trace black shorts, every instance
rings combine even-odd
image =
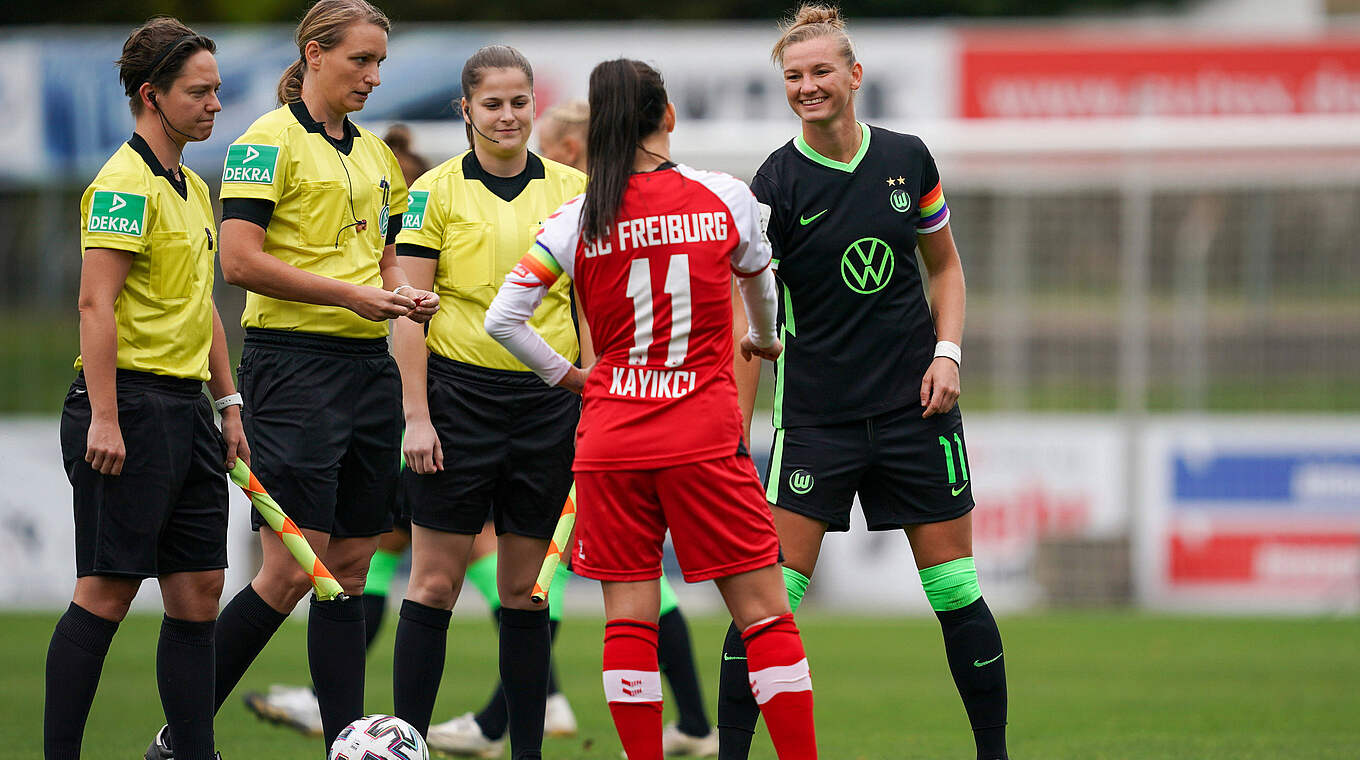
[[[391,530],[400,462],[402,416],[399,373],[383,338],[357,339],[248,328],[237,380],[244,399],[243,420],[252,455],[252,466],[262,485],[299,527],[323,532],[337,538],[368,537]],[[252,511],[252,526],[257,530],[266,523]]]
[[[829,531],[848,531],[853,498],[858,493],[868,530],[887,530],[909,525],[944,521],[962,516],[974,508],[961,413],[957,405],[949,412],[922,419],[922,406],[912,405],[857,421],[831,425],[777,429],[767,477],[766,500],[782,508],[827,523]]]
[[[91,413],[83,372],[71,384],[63,408],[60,433],[65,470],[73,487],[77,576],[101,575],[146,578],[181,572],[218,570],[227,567],[228,490],[225,470],[226,448],[200,381],[118,369],[116,379],[119,425],[127,453],[120,476],[102,476],[85,461]]]
[[[498,533],[550,539],[573,481],[574,437],[580,414],[580,397],[564,389],[547,386],[533,373],[490,369],[450,360],[432,353],[428,364],[427,385],[431,419],[442,446],[444,470],[431,475],[418,475],[408,469],[403,474],[412,524],[451,533],[478,534],[490,516]]]

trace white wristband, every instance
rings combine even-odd
[[[221,412],[230,406],[243,406],[243,400],[240,393],[233,393],[220,398],[214,401],[213,405],[216,411]]]
[[[412,285],[407,284],[403,284],[395,287],[391,292],[394,294],[398,294],[404,289],[414,289]]]
[[[956,343],[949,341],[938,341],[935,348],[934,357],[942,357],[949,358],[961,367],[961,347]]]

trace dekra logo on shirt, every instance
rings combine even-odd
[[[223,182],[232,182],[262,184],[273,184],[279,150],[278,146],[243,144],[229,145],[223,175]]]

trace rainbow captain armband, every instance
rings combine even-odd
[[[536,241],[530,249],[520,260],[507,279],[521,285],[550,287],[560,278],[564,271],[562,267],[540,242]]]
[[[949,219],[949,210],[943,194],[942,185],[938,182],[935,187],[920,198],[918,203],[920,216],[917,226],[917,232],[926,234],[938,231],[946,225]]]

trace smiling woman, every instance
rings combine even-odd
[[[443,661],[450,614],[467,570],[474,539],[491,516],[497,532],[501,663],[510,741],[516,758],[538,758],[543,736],[551,635],[548,611],[530,599],[541,562],[572,482],[571,464],[579,404],[571,392],[543,386],[534,374],[487,335],[482,323],[497,286],[531,245],[541,223],[555,208],[584,189],[586,177],[576,170],[535,155],[526,147],[534,125],[533,69],[515,48],[496,44],[479,49],[463,66],[461,107],[471,148],[422,175],[412,186],[413,204],[424,212],[409,215],[398,239],[398,257],[416,286],[431,288],[450,301],[423,333],[417,325],[399,324],[392,343],[401,371],[406,423],[404,487],[412,525],[412,573],[397,629],[394,662],[395,713],[426,734],[440,682],[428,663]],[[568,284],[550,292],[540,323],[554,345],[574,360],[580,351]],[[456,720],[428,729],[432,748],[467,751],[452,734]],[[476,731],[486,750],[492,741]]]
[[[973,507],[961,413],[957,405],[965,297],[963,274],[935,161],[920,138],[869,126],[855,119],[855,97],[865,76],[838,9],[806,3],[784,27],[771,55],[781,71],[789,106],[802,122],[799,135],[765,159],[751,186],[765,210],[782,292],[781,333],[786,347],[776,366],[775,439],[765,488],[783,549],[785,585],[795,611],[812,576],[825,532],[848,530],[853,500],[858,496],[869,530],[904,530],[926,592],[940,620],[948,660],[974,730],[978,759],[1005,759],[1006,683],[998,628],[982,596],[972,556],[971,511]],[[742,642],[733,627],[725,643],[719,697],[720,759],[746,758],[756,718]],[[931,288],[927,301],[913,252],[919,247]]]

